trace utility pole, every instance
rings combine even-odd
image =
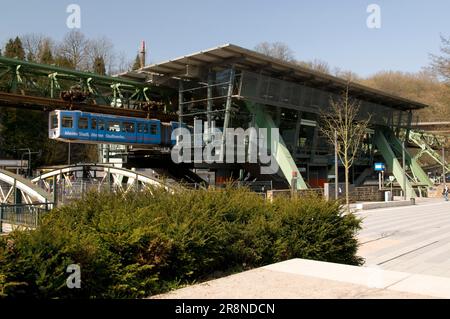
[[[72,143],[68,142],[68,165],[72,164],[71,163],[71,144]]]
[[[407,198],[406,189],[406,171],[405,154],[405,143],[403,140],[402,145],[402,158],[403,176],[403,184],[404,196],[404,200],[408,199]]]
[[[334,133],[334,144],[335,152],[334,156],[335,162],[335,199],[337,200],[339,195],[338,188],[339,183],[338,174],[338,151],[337,134],[337,130],[335,130]]]
[[[444,186],[446,184],[446,180],[445,167],[445,150],[443,145],[442,148],[442,174]]]

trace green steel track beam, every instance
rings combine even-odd
[[[417,154],[415,158],[418,159],[425,153],[435,160],[439,165],[445,167],[446,173],[450,172],[450,165],[444,160],[443,162],[442,156],[430,146],[425,137],[432,138],[437,140],[436,137],[428,133],[428,134],[411,130],[409,133],[409,140],[416,145],[421,148],[421,151]]]
[[[297,182],[296,189],[308,189],[308,187],[303,179],[301,174],[298,169],[293,158],[284,143],[280,133],[279,140],[280,141],[276,141],[276,152],[272,154],[277,162],[282,173],[292,188],[292,174],[294,171],[297,175]],[[276,124],[272,118],[268,113],[264,112],[263,106],[259,104],[255,104],[251,102],[247,101],[245,103],[250,112],[255,115],[256,125],[260,128],[266,128],[269,130],[272,128],[277,128]]]
[[[135,81],[124,78],[102,75],[60,67],[35,63],[11,58],[0,57],[0,93],[18,94],[31,97],[42,97],[61,100],[65,92],[74,92],[82,94],[82,100],[77,100],[70,98],[65,100],[72,102],[83,102],[117,108],[147,111],[161,109],[171,110],[171,98],[176,94],[175,90],[162,87],[149,85],[148,83]]]
[[[416,159],[405,149],[405,156],[406,164],[410,167],[411,171],[414,176],[419,182],[428,186],[433,186],[432,182],[429,178]],[[389,141],[398,152],[401,155],[402,145],[400,141],[392,132],[386,131],[385,135],[389,140]]]
[[[406,181],[404,181],[406,174],[403,173],[403,169],[384,133],[381,129],[377,129],[374,138],[374,142],[377,148],[380,152],[384,159],[386,163],[388,168],[391,170],[397,181],[408,198],[415,198],[416,194],[410,181],[406,177]],[[406,189],[404,189],[404,185],[406,185]]]

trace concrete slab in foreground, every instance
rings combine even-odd
[[[300,259],[294,259],[274,264],[195,285],[179,289],[169,293],[152,297],[160,299],[165,298],[179,298],[183,299],[198,298],[203,299],[216,298],[243,299],[247,298],[264,299],[290,298],[294,299],[309,298],[450,298],[450,278],[437,277],[383,270],[380,268],[360,267]]]

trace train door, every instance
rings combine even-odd
[[[123,124],[122,129],[125,135],[127,144],[128,143],[135,144],[136,142],[137,135],[136,130],[136,122],[132,121],[125,121],[121,124]]]
[[[125,134],[122,134],[121,129],[121,121],[116,119],[111,118],[106,120],[106,128],[104,141],[107,142],[119,142],[126,143],[125,138]]]
[[[148,124],[145,122],[137,122],[137,141],[136,139],[137,144],[145,144],[147,143],[146,138],[148,134]]]
[[[91,123],[90,136],[90,140],[95,141],[99,140],[98,139],[98,118],[94,116],[91,116]]]
[[[90,140],[90,125],[89,120],[90,116],[87,114],[83,113],[82,112],[78,118],[78,139],[83,140]]]

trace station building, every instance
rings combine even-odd
[[[318,188],[334,180],[334,148],[322,134],[320,128],[320,115],[329,109],[331,99],[338,100],[342,92],[348,89],[350,97],[360,103],[360,119],[370,115],[370,125],[356,160],[351,170],[350,182],[357,186],[376,176],[374,169],[374,162],[385,162],[386,174],[395,176],[397,183],[409,197],[418,196],[424,187],[431,186],[431,182],[412,154],[405,149],[406,175],[402,165],[402,142],[407,141],[415,111],[427,107],[427,105],[393,95],[353,82],[270,57],[232,44],[228,44],[152,65],[121,75],[134,80],[144,81],[153,86],[168,87],[179,93],[173,100],[172,106],[180,122],[192,125],[195,119],[222,129],[229,127],[245,129],[255,125],[261,128],[279,128],[280,142],[273,154],[279,167],[277,174],[266,175],[260,174],[259,165],[248,163],[192,163],[191,169],[199,174],[208,175],[210,183],[219,184],[230,179],[270,183],[271,188],[288,188],[294,186],[298,189]],[[339,165],[339,180],[344,181],[343,167]]]

